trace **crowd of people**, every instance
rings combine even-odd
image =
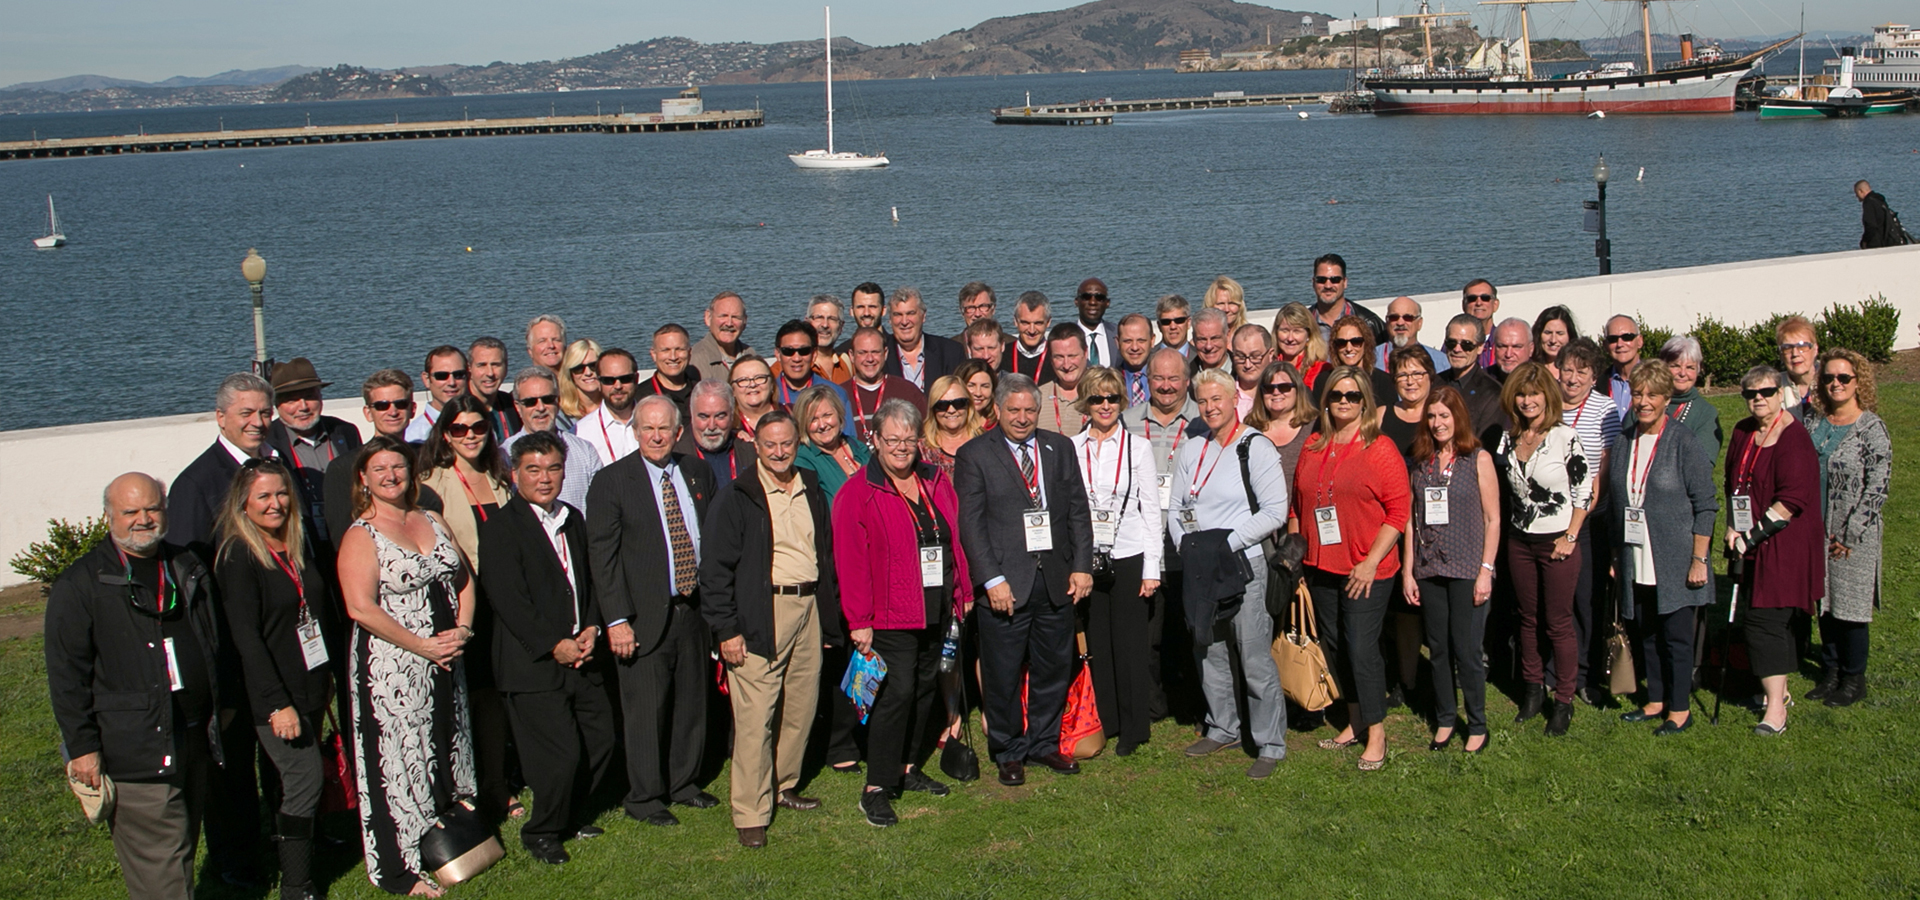
[[[371,436],[322,410],[323,381],[305,357],[218,384],[213,444],[171,481],[131,472],[105,486],[109,538],[58,578],[47,605],[46,652],[52,702],[75,783],[118,786],[112,839],[131,896],[190,897],[201,821],[213,870],[234,883],[254,882],[267,798],[282,898],[317,897],[311,865],[333,719],[344,738],[368,879],[390,893],[439,895],[420,844],[453,803],[512,819],[533,859],[564,864],[567,842],[599,835],[586,802],[617,762],[625,771],[624,813],[655,827],[720,803],[699,780],[709,741],[730,739],[729,811],[741,845],[764,847],[776,809],[805,813],[803,762],[812,746],[833,772],[865,776],[860,811],[873,826],[894,826],[902,793],[949,794],[925,769],[938,746],[963,739],[976,697],[994,777],[1019,787],[1032,767],[1071,776],[1082,764],[1061,729],[1078,667],[1087,667],[1100,729],[1128,757],[1172,711],[1194,712],[1189,758],[1238,749],[1253,780],[1272,777],[1288,754],[1287,731],[1329,728],[1323,750],[1355,749],[1363,772],[1388,763],[1387,711],[1410,704],[1431,722],[1430,751],[1485,749],[1488,681],[1509,671],[1520,723],[1543,717],[1546,735],[1567,734],[1577,705],[1612,706],[1607,638],[1625,622],[1645,684],[1621,717],[1665,738],[1688,730],[1703,610],[1716,602],[1712,556],[1727,554],[1757,696],[1755,734],[1788,729],[1788,675],[1816,653],[1820,677],[1801,698],[1844,707],[1864,697],[1869,625],[1880,600],[1881,531],[1892,457],[1868,362],[1849,348],[1822,348],[1804,317],[1779,324],[1782,366],[1751,369],[1739,384],[1749,414],[1727,428],[1700,392],[1701,346],[1682,336],[1646,355],[1638,322],[1616,315],[1589,338],[1564,307],[1501,320],[1497,286],[1478,278],[1462,289],[1461,312],[1429,329],[1419,302],[1399,296],[1380,315],[1346,298],[1347,262],[1332,253],[1313,261],[1310,299],[1253,323],[1239,282],[1216,278],[1197,305],[1175,294],[1113,320],[1102,280],[1081,281],[1066,322],[1037,290],[1018,296],[1008,330],[985,283],[959,291],[960,334],[929,335],[921,292],[862,282],[847,301],[823,293],[778,328],[768,356],[746,345],[747,301],[726,291],[706,305],[700,338],[678,323],[655,329],[645,354],[573,335],[551,314],[528,323],[522,369],[497,337],[428,349],[418,375],[383,368],[361,384]],[[1272,648],[1283,609],[1313,619],[1339,701],[1311,711],[1289,700]],[[857,704],[841,680],[852,663],[886,674]]]

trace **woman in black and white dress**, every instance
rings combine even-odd
[[[337,567],[347,610],[354,622],[350,653],[355,756],[366,868],[370,882],[391,893],[438,896],[443,892],[423,870],[418,851],[419,839],[454,799],[473,796],[476,788],[462,650],[472,635],[473,585],[457,547],[440,517],[416,508],[418,485],[411,472],[411,454],[405,444],[378,436],[364,446],[355,463],[354,526],[342,540]]]

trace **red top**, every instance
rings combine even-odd
[[[1784,412],[1779,437],[1772,447],[1755,447],[1757,423],[1751,416],[1737,424],[1728,438],[1725,485],[1728,494],[1743,493],[1752,497],[1752,510],[1756,525],[1772,503],[1779,502],[1794,514],[1787,527],[1747,553],[1746,579],[1741,600],[1754,608],[1795,608],[1813,614],[1816,600],[1825,594],[1826,531],[1822,519],[1818,454],[1806,429]],[[1720,520],[1730,524],[1730,513]]]
[[[1316,450],[1311,443],[1301,452],[1292,486],[1292,510],[1306,543],[1305,564],[1333,574],[1347,574],[1368,556],[1383,524],[1405,532],[1410,518],[1412,501],[1407,468],[1394,442],[1383,435],[1364,447],[1358,439],[1347,443],[1330,442]],[[1340,528],[1341,545],[1321,547],[1315,509],[1329,504],[1335,507]],[[1376,569],[1376,581],[1396,574],[1400,563],[1398,540]]]

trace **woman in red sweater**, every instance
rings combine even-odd
[[[1386,681],[1380,639],[1394,578],[1399,569],[1398,539],[1408,526],[1412,498],[1405,464],[1393,441],[1381,438],[1368,372],[1358,367],[1340,366],[1328,371],[1318,434],[1309,441],[1296,467],[1288,529],[1305,537],[1307,581],[1320,631],[1343,696],[1349,701],[1349,724],[1337,737],[1321,741],[1322,748],[1347,747],[1359,742],[1359,730],[1366,731],[1366,747],[1358,768],[1370,772],[1383,766],[1387,750],[1384,727]]]
[[[920,738],[928,733],[944,639],[959,625],[972,601],[972,581],[957,538],[958,499],[949,476],[919,459],[921,415],[912,404],[897,398],[883,402],[872,418],[878,452],[841,489],[833,504],[836,573],[841,580],[841,604],[856,651],[878,654],[888,665],[871,713],[867,787],[860,804],[870,823],[882,827],[898,822],[889,801],[903,790],[946,795],[947,786],[926,776],[917,766],[930,752]]]

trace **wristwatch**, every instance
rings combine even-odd
[[[1488,572],[1497,574],[1497,570],[1493,564],[1485,562],[1483,562],[1479,565]]]
[[[1692,559],[1706,565],[1711,566],[1711,560],[1707,557],[1697,555],[1692,557]]]

